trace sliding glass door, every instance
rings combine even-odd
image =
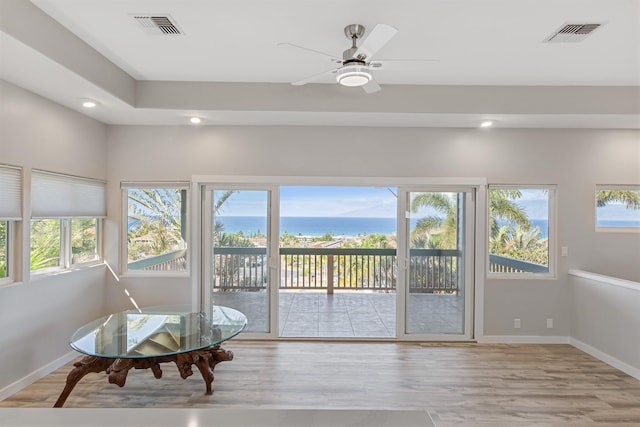
[[[212,305],[221,305],[234,308],[245,314],[249,320],[245,333],[269,333],[272,329],[271,320],[271,291],[272,283],[278,283],[273,274],[274,257],[277,257],[277,245],[272,251],[273,225],[272,199],[275,189],[232,186],[212,186],[206,188],[203,201],[205,238],[204,255],[208,265],[204,270],[207,287],[203,296],[206,308]]]
[[[243,312],[249,321],[245,334],[286,338],[330,338],[422,340],[468,340],[473,338],[473,313],[475,266],[475,187],[447,186],[380,187],[364,186],[278,186],[239,184],[231,185],[211,184],[202,188],[202,277],[201,300],[206,310],[213,305],[229,306]]]
[[[402,271],[404,324],[402,335],[406,338],[445,339],[472,339],[473,268],[474,216],[474,189],[432,189],[401,190],[404,218],[400,223],[403,230],[400,254],[404,267]]]
[[[397,204],[396,189],[391,187],[339,186],[282,186],[280,190],[280,238],[279,329],[281,337],[354,338],[394,338],[396,333],[396,224]]]

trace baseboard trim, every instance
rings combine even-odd
[[[637,379],[640,380],[640,369],[618,359],[575,338],[563,336],[519,336],[497,335],[489,335],[476,338],[478,343],[513,344],[569,344],[588,354]],[[72,351],[66,354],[0,390],[0,401],[5,399],[16,393],[31,384],[70,362],[79,357],[77,352]]]
[[[31,384],[72,361],[78,357],[78,352],[72,351],[68,353],[42,367],[24,377],[5,387],[0,390],[0,401],[5,399],[16,393]]]
[[[640,380],[640,369],[626,363],[581,341],[574,338],[570,338],[570,344],[588,354],[633,377]]]
[[[570,344],[569,336],[523,336],[515,335],[517,336],[499,335],[485,335],[477,338],[477,343],[489,343],[512,344]]]

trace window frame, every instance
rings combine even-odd
[[[6,222],[7,226],[6,233],[6,277],[0,277],[0,287],[13,284],[19,281],[20,273],[20,261],[21,257],[19,252],[17,243],[19,234],[20,225],[20,221],[7,220],[1,219],[0,222]],[[4,248],[0,248],[0,250],[4,250]]]
[[[191,276],[191,255],[193,250],[190,244],[190,235],[191,221],[190,217],[191,201],[191,183],[188,181],[123,181],[120,186],[121,188],[121,223],[120,266],[119,270],[122,276],[148,277],[178,277],[185,278]],[[184,236],[185,247],[187,248],[185,255],[186,259],[186,268],[183,270],[140,270],[128,268],[128,255],[129,247],[128,243],[129,193],[133,189],[172,189],[185,191],[185,198],[182,202],[185,206],[185,214],[181,221],[184,225],[186,232]]]
[[[615,185],[603,184],[596,184],[594,193],[594,200],[593,204],[594,208],[594,219],[595,231],[598,233],[640,233],[640,225],[636,226],[626,227],[598,226],[598,216],[597,195],[599,190],[613,190],[640,191],[640,184],[619,184]],[[638,216],[640,220],[640,210]]]
[[[62,271],[66,269],[64,259],[64,244],[65,240],[64,235],[65,235],[63,223],[61,218],[37,218],[30,220],[29,233],[29,269],[30,275],[35,276],[44,275]],[[34,221],[40,221],[43,220],[53,220],[59,222],[59,246],[58,265],[54,266],[44,267],[35,270],[31,269],[31,262],[32,242],[33,234],[31,231]]]
[[[96,220],[96,259],[77,263],[72,263],[72,239],[71,220],[81,218],[79,217],[72,217],[68,218],[42,218],[32,219],[31,221],[48,219],[60,221],[60,246],[59,265],[32,270],[29,261],[29,268],[30,274],[35,276],[55,273],[67,270],[89,267],[100,264],[104,262],[103,257],[102,245],[103,237],[103,219],[98,217],[88,217]],[[31,235],[30,233],[29,244],[31,248]]]
[[[6,233],[5,237],[6,241],[6,277],[0,277],[0,287],[14,284],[21,280],[22,275],[21,262],[23,256],[20,250],[21,246],[19,242],[22,230],[23,215],[24,185],[24,171],[22,167],[0,163],[0,200],[2,204],[2,208],[0,214],[0,221],[6,223]],[[5,250],[4,246],[1,250]]]
[[[106,182],[101,180],[41,170],[33,169],[31,173],[31,211],[28,234],[29,253],[28,268],[29,274],[35,278],[71,270],[85,268],[104,263],[103,240],[103,226],[106,213]],[[37,220],[55,220],[60,222],[60,246],[59,265],[32,270],[30,250],[32,244],[31,223]],[[72,238],[71,223],[72,219],[96,219],[96,259],[80,263],[72,263]],[[50,191],[55,197],[42,197]]]
[[[539,279],[548,280],[557,278],[557,253],[556,249],[557,243],[557,198],[558,190],[557,185],[551,184],[489,184],[487,187],[487,221],[486,228],[487,232],[486,237],[486,273],[487,279],[515,279],[524,280]],[[534,190],[543,190],[548,192],[548,237],[548,271],[540,272],[492,272],[490,269],[490,258],[491,254],[490,247],[491,220],[490,203],[490,193],[492,189]]]
[[[68,219],[69,237],[69,266],[74,267],[87,265],[91,265],[98,262],[102,262],[103,258],[102,249],[103,234],[102,232],[103,218],[95,217],[76,217]],[[75,219],[81,220],[86,219],[95,219],[96,223],[95,225],[96,229],[96,257],[95,259],[82,262],[73,263],[73,234],[72,221]]]

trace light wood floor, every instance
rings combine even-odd
[[[149,370],[131,371],[123,389],[108,383],[106,374],[89,374],[79,382],[64,406],[71,408],[94,408],[173,407],[223,408],[390,409],[427,410],[438,427],[457,425],[512,426],[601,426],[640,425],[640,382],[569,345],[533,345],[301,342],[263,342],[232,340],[224,348],[234,351],[235,359],[216,366],[213,396],[204,395],[205,385],[197,370],[187,380],[181,380],[174,364],[163,364],[163,378],[155,379]],[[51,407],[55,401],[72,366],[70,363],[0,403],[0,407]]]

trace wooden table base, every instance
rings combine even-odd
[[[129,369],[151,369],[156,378],[161,378],[162,374],[159,364],[167,362],[175,362],[182,378],[185,379],[193,374],[192,365],[196,365],[200,372],[206,384],[206,395],[212,394],[213,371],[216,365],[223,361],[231,361],[233,357],[233,352],[222,349],[218,344],[209,348],[173,355],[152,357],[117,359],[92,356],[86,356],[81,360],[74,363],[74,367],[68,375],[65,387],[53,407],[62,407],[76,384],[88,373],[107,371],[109,383],[124,387]]]

